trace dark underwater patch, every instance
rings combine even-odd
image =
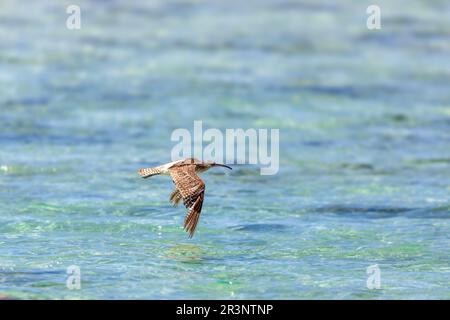
[[[234,230],[235,231],[241,231],[260,232],[278,232],[286,230],[288,227],[284,225],[280,224],[246,224],[244,225],[239,225],[230,227],[230,229]]]
[[[335,206],[327,206],[308,209],[306,210],[310,212],[323,214],[329,213],[344,216],[363,217],[361,218],[378,219],[389,218],[401,216],[412,218],[450,218],[450,206],[445,206],[426,208],[395,207],[371,206],[365,207],[361,206],[341,206],[337,205]]]

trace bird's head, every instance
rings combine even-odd
[[[212,162],[203,162],[202,164],[198,165],[198,170],[202,172],[207,170],[213,167],[224,167],[228,169],[232,170],[232,168],[226,165],[218,163]]]

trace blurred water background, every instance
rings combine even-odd
[[[343,299],[450,299],[450,3],[446,1],[377,1],[382,13],[382,30],[366,29],[366,9],[372,1],[227,1],[1,1],[0,12],[0,294],[15,298],[64,299]],[[238,166],[230,173],[218,169],[204,174],[207,192],[198,231],[191,241],[182,229],[185,208],[172,208],[167,200],[173,183],[167,178],[139,179],[136,169],[170,161],[171,133],[175,128],[192,128],[194,120],[203,120],[204,128],[280,128],[280,172],[274,176],[261,176],[257,167]],[[65,9],[70,3],[81,6],[82,30],[67,30]],[[381,268],[381,290],[367,289],[366,267],[376,264]],[[81,267],[81,290],[68,290],[66,268],[72,264]]]

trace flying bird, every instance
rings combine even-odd
[[[233,169],[226,165],[213,162],[205,162],[192,158],[175,161],[157,167],[140,169],[138,172],[142,178],[147,178],[156,175],[170,175],[176,187],[170,195],[170,201],[176,207],[182,199],[188,211],[184,221],[184,228],[189,234],[189,238],[193,237],[198,223],[203,204],[205,189],[205,182],[197,175],[211,168],[218,166],[227,168],[231,170]]]

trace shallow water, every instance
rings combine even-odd
[[[382,11],[382,30],[366,30],[366,1],[259,1],[234,2],[224,1],[81,2],[82,29],[74,32],[65,28],[65,4],[56,1],[0,2],[0,294],[16,298],[119,299],[229,299],[398,299],[427,298],[450,299],[450,89],[450,7],[447,1],[379,1]],[[186,210],[169,206],[168,198],[173,183],[165,176],[142,181],[136,174],[138,168],[170,161],[171,131],[178,127],[192,129],[194,120],[202,120],[206,128],[280,128],[280,172],[274,176],[261,176],[256,166],[235,166],[232,173],[219,169],[206,173],[207,193],[197,234],[191,241],[181,227]],[[72,264],[81,267],[81,290],[68,290],[66,269]],[[376,263],[381,271],[381,290],[368,290],[366,268]]]

